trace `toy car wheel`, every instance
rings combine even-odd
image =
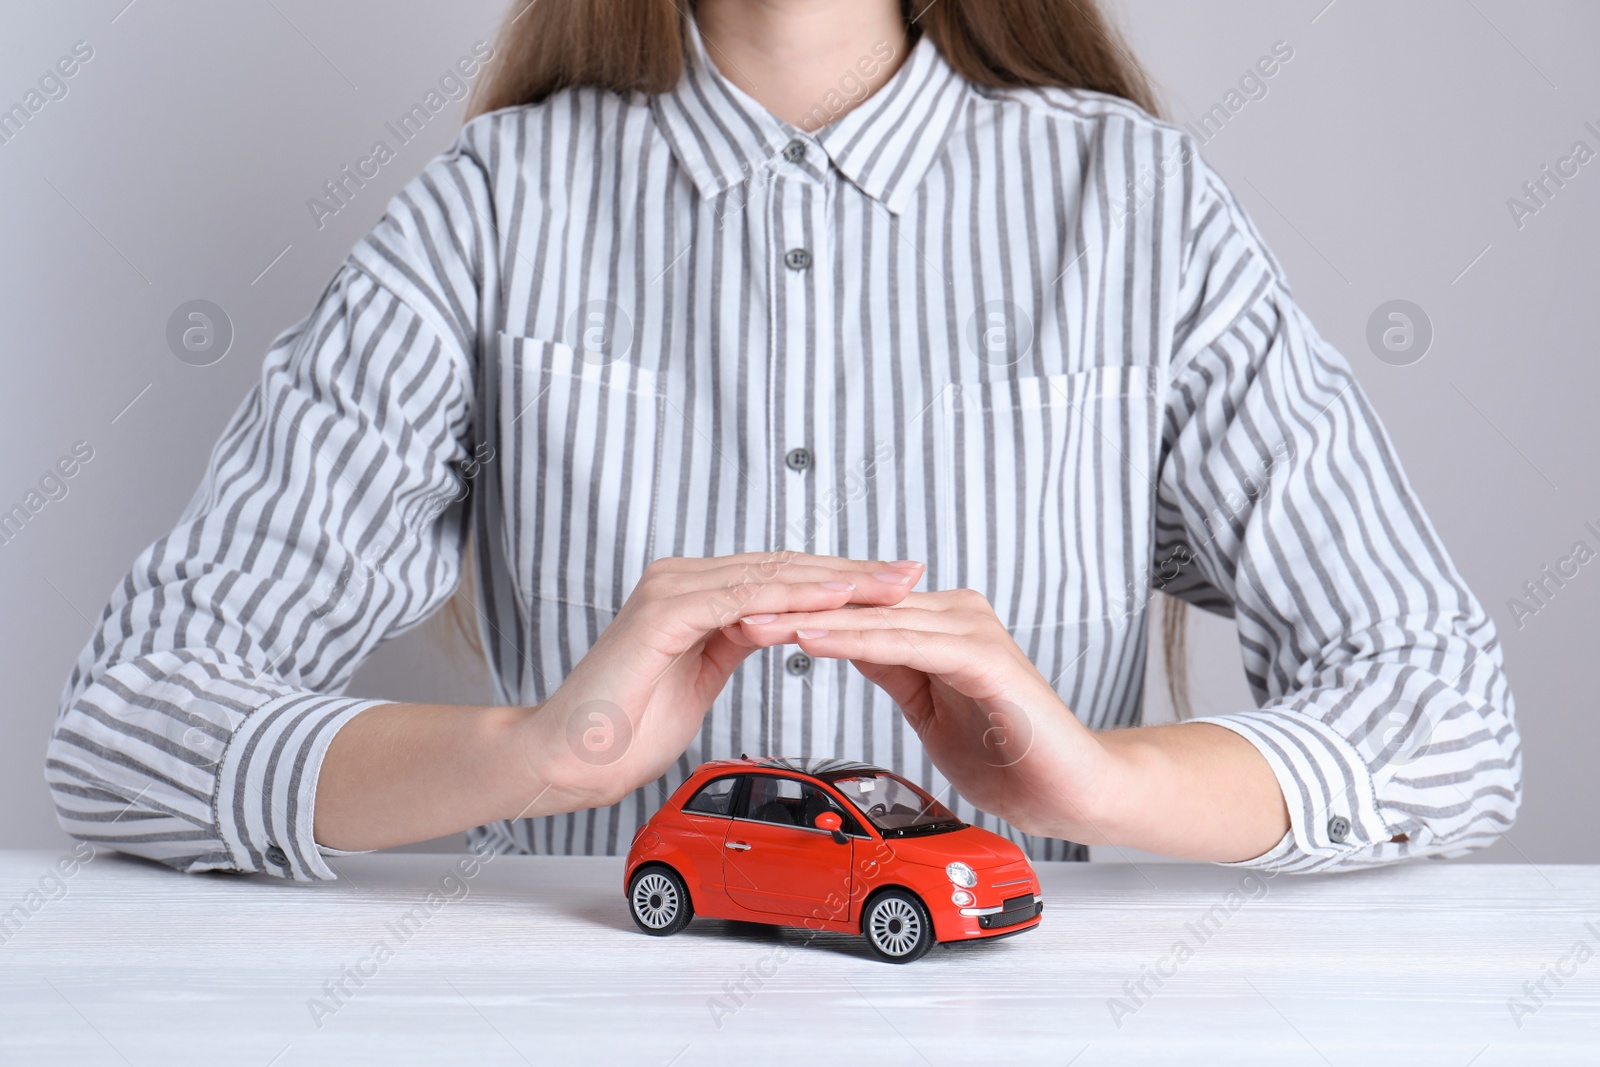
[[[872,899],[863,917],[863,933],[875,955],[886,962],[909,963],[925,955],[935,942],[933,926],[925,906],[914,894],[894,888]]]
[[[653,936],[667,936],[681,931],[693,917],[693,908],[686,885],[676,872],[664,866],[647,867],[636,873],[631,881],[628,895],[631,914],[637,926],[644,932]]]

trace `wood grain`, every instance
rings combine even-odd
[[[59,883],[48,879],[59,853],[0,851],[0,1063],[147,1064],[730,1064],[1023,1064],[1200,1063],[1497,1065],[1600,1062],[1600,958],[1577,959],[1576,944],[1600,954],[1600,867],[1422,864],[1342,875],[1266,878],[1243,870],[1183,864],[1042,864],[1046,922],[1036,931],[995,944],[958,946],[902,968],[875,962],[856,939],[702,920],[670,940],[639,935],[624,910],[620,859],[499,857],[462,879],[451,856],[381,854],[338,859],[341,882],[303,887],[261,877],[184,876],[105,852]],[[1541,1005],[1523,987],[1542,978],[1551,994]],[[1516,996],[1532,1010],[1516,1021],[1507,1001]],[[345,974],[345,995],[328,989]]]

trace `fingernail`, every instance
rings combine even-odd
[[[845,591],[853,589],[857,587],[851,582],[840,580],[831,580],[820,583],[823,588],[834,591]]]
[[[873,577],[878,580],[890,584],[903,584],[910,580],[912,576],[908,573],[902,572],[898,573],[897,572],[876,572]]]
[[[762,614],[755,614],[744,616],[741,621],[747,623],[752,623],[759,624],[772,622],[777,618],[777,614],[766,613]]]
[[[804,639],[820,638],[828,635],[829,631],[825,629],[797,629],[796,632],[797,637]]]
[[[920,562],[912,560],[897,560],[889,563],[888,566],[900,569],[912,570],[920,568],[922,565]]]

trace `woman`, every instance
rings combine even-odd
[[[1086,0],[942,0],[917,14],[892,0],[702,0],[686,15],[669,0],[545,0],[509,14],[480,113],[358,245],[306,320],[279,337],[176,530],[147,550],[115,593],[69,682],[46,773],[69,832],[181,868],[331,879],[324,854],[397,845],[467,829],[504,851],[612,853],[700,760],[749,753],[857,757],[905,772],[1046,858],[1081,858],[1094,842],[1291,871],[1371,864],[1485,844],[1511,824],[1520,794],[1520,751],[1494,627],[1439,545],[1347,363],[1307,323],[1255,229],[1186,135],[1152,117],[1142,77]],[[470,559],[499,706],[484,709],[386,703],[338,695],[373,646],[427,618],[450,597]],[[1150,589],[1235,617],[1256,708],[1168,726],[1138,727]]]

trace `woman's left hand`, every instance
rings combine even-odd
[[[1103,744],[1076,717],[1014,641],[986,598],[974,589],[908,593],[899,604],[744,617],[742,627],[750,642],[762,646],[795,642],[813,658],[847,659],[897,703],[931,759],[965,800],[1029,833],[1063,837],[1083,843],[1102,843],[1106,837],[1095,825],[1100,800],[1109,786],[1112,758]]]

